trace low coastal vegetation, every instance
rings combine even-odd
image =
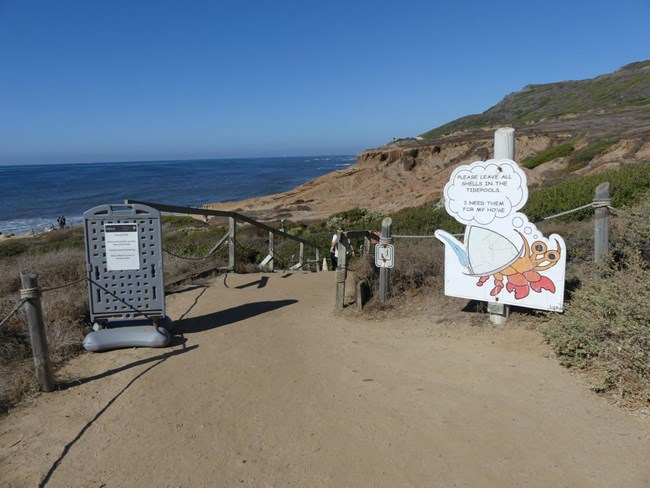
[[[532,221],[591,203],[596,185],[607,180],[611,183],[612,206],[619,210],[612,233],[610,258],[598,270],[593,263],[593,212],[590,208],[538,225],[545,234],[556,232],[565,238],[568,250],[567,273],[568,293],[565,314],[514,312],[511,324],[539,328],[562,364],[588,374],[596,391],[614,395],[620,402],[639,405],[650,401],[650,328],[644,308],[650,301],[650,218],[650,165],[643,164],[570,181],[531,192],[524,211]],[[90,330],[82,227],[47,232],[32,238],[10,238],[0,243],[0,319],[4,318],[19,301],[20,269],[28,269],[39,274],[39,285],[45,289],[42,299],[51,359],[55,369],[80,352],[83,336]],[[187,217],[165,216],[163,222],[164,265],[166,277],[188,276],[206,269],[227,266],[227,247],[210,254],[227,231],[225,222],[206,222]],[[371,300],[364,313],[408,313],[399,304],[418,293],[438,300],[442,294],[443,246],[434,239],[405,239],[395,238],[396,252],[400,257],[392,274],[392,297],[386,305]],[[35,389],[30,344],[23,313],[19,312],[0,328],[0,409],[7,410],[26,393]],[[283,222],[284,229],[290,234],[318,243],[321,259],[328,255],[332,234],[336,228],[378,230],[385,215],[365,209],[352,209],[320,222]],[[430,235],[438,228],[454,233],[462,232],[463,227],[450,217],[440,203],[402,210],[391,215],[394,235]],[[268,252],[268,233],[244,224],[238,229],[239,271],[255,271]],[[298,243],[276,237],[276,269],[286,269],[297,261]],[[366,279],[376,288],[377,271],[370,260],[355,259],[350,263],[358,279]],[[488,324],[483,314],[481,323]]]
[[[588,165],[589,162],[599,155],[604,152],[617,142],[613,140],[604,140],[589,144],[587,147],[573,154],[569,157],[567,170],[570,172],[576,171]]]
[[[481,114],[469,115],[422,134],[423,139],[433,139],[459,131],[497,125],[504,126],[529,121],[599,110],[615,110],[630,107],[640,107],[650,105],[650,72],[648,68],[650,61],[643,61],[627,65],[614,72],[588,80],[572,81],[528,85],[520,91],[509,95],[499,103]]]
[[[542,164],[553,160],[557,158],[569,156],[574,150],[574,141],[569,141],[540,152],[522,161],[521,166],[528,169],[534,169]]]

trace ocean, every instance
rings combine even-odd
[[[317,177],[353,164],[357,157],[350,155],[336,156],[289,157],[129,162],[27,165],[0,165],[0,231],[4,234],[22,234],[41,231],[57,226],[57,217],[65,216],[67,225],[82,224],[84,212],[98,205],[121,203],[128,199],[183,206],[199,207],[206,203],[239,200],[287,191]]]

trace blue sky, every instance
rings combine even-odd
[[[70,1],[0,0],[0,164],[248,157],[286,155],[351,154],[386,143],[394,137],[415,136],[464,115],[480,113],[527,84],[591,78],[635,61],[650,59],[650,0],[625,0],[603,3],[579,0],[559,1],[364,1],[245,1],[151,0]]]

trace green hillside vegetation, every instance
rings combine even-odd
[[[571,155],[568,161],[568,171],[572,172],[580,169],[584,167],[593,159],[602,153],[616,143],[616,141],[610,140],[603,140],[591,144],[582,150]]]
[[[462,130],[512,124],[595,110],[607,110],[650,105],[650,61],[642,61],[625,66],[615,72],[587,80],[528,85],[521,91],[508,95],[501,102],[482,113],[466,116],[429,131],[421,135],[424,139],[431,139]]]
[[[569,156],[574,150],[574,143],[570,141],[550,148],[540,152],[533,156],[523,160],[521,166],[528,169],[533,169],[542,164],[553,160],[557,158]]]

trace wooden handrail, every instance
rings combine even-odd
[[[279,230],[255,220],[240,213],[200,208],[177,206],[129,199],[125,199],[125,204],[142,204],[156,209],[163,212],[167,212],[194,215],[212,216],[233,218],[250,224],[254,226],[290,240],[305,244],[315,249],[318,249],[318,245],[314,243]]]

